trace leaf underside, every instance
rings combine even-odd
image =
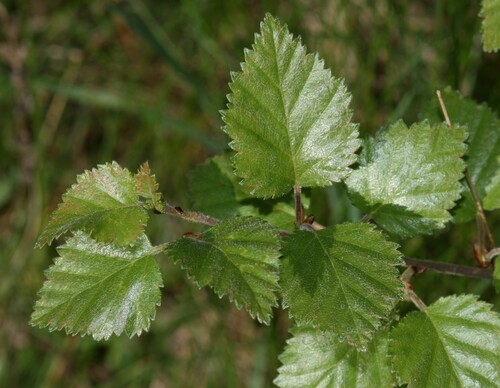
[[[247,309],[251,316],[266,324],[270,322],[273,307],[277,306],[277,302],[279,259],[279,242],[276,229],[266,222],[260,219],[252,217],[239,217],[224,221],[208,230],[200,236],[182,238],[169,244],[166,253],[176,262],[180,262],[182,266],[199,287],[210,285],[220,297],[227,295],[239,308],[243,306]]]
[[[159,288],[163,286],[159,268],[152,254],[152,247],[145,235],[141,234],[133,246],[119,247],[110,244],[97,242],[87,234],[81,231],[76,233],[57,249],[60,255],[46,272],[47,280],[40,291],[40,298],[36,303],[31,319],[31,324],[40,327],[48,327],[51,331],[65,329],[68,334],[92,335],[96,340],[107,339],[113,334],[120,335],[123,331],[129,336],[138,335],[149,328],[150,321],[154,318],[156,306],[160,304],[161,296]]]
[[[482,25],[483,41],[483,45],[484,51],[489,52],[494,52],[500,49],[500,0],[482,0],[482,8],[480,14],[484,19]]]
[[[468,133],[466,154],[467,170],[481,201],[483,201],[487,192],[487,187],[500,169],[500,162],[498,158],[500,154],[500,121],[494,112],[484,104],[478,104],[447,87],[442,94],[451,122],[465,126]],[[464,188],[463,197],[454,213],[456,222],[466,222],[474,218],[476,209],[470,190],[464,178],[463,183]],[[427,118],[435,123],[444,121],[438,102],[435,102],[427,114]]]
[[[389,387],[394,386],[394,379],[391,372],[390,360],[388,356],[388,341],[386,332],[379,332],[364,352],[360,352],[348,344],[339,342],[337,336],[331,332],[306,327],[302,328],[296,328],[291,330],[293,337],[288,340],[285,349],[279,358],[283,365],[278,370],[279,374],[274,382],[277,386],[290,388],[315,387]]]
[[[467,295],[443,297],[423,311],[411,313],[402,320],[392,333],[391,351],[395,368],[401,384],[407,383],[409,387],[435,388],[450,387],[500,387],[500,316],[491,310],[492,306],[477,300],[477,296]]]
[[[431,233],[433,229],[442,228],[451,217],[448,211],[460,196],[461,188],[460,181],[464,167],[462,157],[465,147],[463,143],[466,133],[462,127],[449,128],[443,124],[431,125],[426,121],[413,125],[409,128],[400,120],[378,135],[370,151],[370,161],[353,172],[346,181],[350,196],[356,206],[367,212],[380,226],[390,233],[405,237]]]
[[[362,348],[371,338],[373,333],[380,325],[381,320],[387,317],[402,295],[402,283],[399,278],[399,273],[395,266],[402,263],[396,244],[385,240],[382,234],[366,223],[343,224],[318,231],[296,231],[284,239],[282,245],[283,258],[281,276],[281,284],[283,296],[283,306],[288,308],[299,326],[310,325],[320,329],[332,330],[340,339]]]
[[[110,164],[101,165],[97,168],[79,175],[76,182],[63,196],[63,201],[53,213],[49,222],[37,241],[36,246],[41,247],[46,244],[50,244],[52,240],[69,231],[85,230],[91,233],[93,237],[100,241],[113,242],[118,245],[126,245],[132,243],[143,230],[148,218],[148,214],[139,203],[139,199],[135,190],[135,180],[130,172],[114,162]]]
[[[226,125],[224,129],[233,140],[230,145],[237,152],[234,159],[236,174],[242,178],[242,183],[252,195],[264,198],[283,196],[295,185],[306,187],[329,185],[346,177],[350,172],[349,166],[357,160],[355,153],[360,144],[357,126],[351,123],[352,112],[349,108],[350,97],[343,82],[332,77],[330,71],[324,68],[324,63],[316,55],[308,54],[298,38],[293,39],[286,26],[281,25],[277,19],[267,15],[261,25],[261,35],[257,34],[252,50],[245,50],[245,61],[242,65],[242,72],[232,73],[231,93],[228,97],[228,109],[222,113]]]

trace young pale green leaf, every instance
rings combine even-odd
[[[468,145],[466,152],[467,170],[479,197],[483,201],[487,191],[487,187],[500,168],[498,157],[500,153],[500,122],[495,113],[484,104],[480,105],[469,99],[463,97],[458,93],[446,88],[442,94],[450,119],[453,123],[465,126],[469,135],[467,141]],[[466,182],[464,182],[464,188],[463,199],[458,203],[459,207],[455,213],[455,221],[465,222],[474,218],[476,210],[470,190]],[[442,122],[444,119],[438,102],[436,101],[427,114],[427,118],[435,123]]]
[[[156,306],[160,304],[161,298],[160,289],[163,285],[159,268],[153,256],[156,253],[145,235],[141,234],[133,246],[119,247],[111,244],[97,242],[84,232],[79,231],[64,244],[57,249],[60,255],[46,273],[47,279],[40,291],[40,298],[36,303],[31,319],[31,324],[40,327],[49,327],[50,331],[65,329],[68,334],[92,335],[96,340],[107,339],[113,334],[120,335],[123,331],[129,336],[138,335],[144,330],[148,330],[150,322],[154,317]]]
[[[97,169],[85,172],[77,177],[77,182],[63,196],[63,201],[54,212],[48,224],[37,241],[36,246],[41,247],[45,244],[50,244],[56,238],[67,231],[85,230],[91,232],[93,237],[101,241],[112,242],[118,245],[126,245],[132,243],[143,230],[148,219],[148,215],[144,208],[140,206],[138,196],[135,190],[135,182],[131,173],[114,162],[111,164],[99,165]]]
[[[239,307],[244,306],[249,312],[252,317],[256,317],[260,322],[269,323],[272,312],[272,307],[277,305],[278,276],[279,264],[279,242],[277,232],[274,227],[261,219],[250,217],[239,217],[224,221],[208,230],[201,235],[197,235],[180,239],[168,244],[166,253],[176,262],[181,262],[182,266],[199,287],[210,285],[220,297],[226,295]]]
[[[329,185],[346,177],[350,172],[349,166],[357,160],[355,153],[360,144],[357,126],[351,123],[352,112],[349,108],[350,97],[342,80],[333,78],[317,55],[306,54],[306,48],[290,34],[286,26],[281,25],[277,19],[267,15],[261,25],[261,34],[256,35],[253,50],[245,50],[245,62],[242,66],[242,72],[232,74],[231,92],[228,96],[228,109],[222,113],[226,125],[225,130],[233,140],[230,145],[236,151],[235,162],[236,174],[243,179],[242,183],[253,195],[264,198],[277,197],[286,194],[295,184],[304,187]]]
[[[145,199],[147,204],[149,208],[154,209],[161,213],[164,211],[165,206],[162,200],[162,195],[158,191],[159,184],[156,181],[156,177],[151,172],[148,161],[141,165],[135,177],[135,188],[137,195]]]
[[[194,202],[194,209],[219,219],[225,219],[237,216],[255,216],[263,219],[282,230],[290,230],[294,229],[295,212],[292,198],[285,197],[278,199],[264,201],[253,197],[244,191],[233,171],[232,165],[228,155],[219,155],[208,160],[203,164],[198,166],[188,175],[190,195]],[[305,205],[307,207],[307,198],[303,197]]]
[[[460,196],[461,188],[460,181],[465,164],[461,158],[465,149],[463,142],[466,136],[464,129],[460,127],[449,128],[442,124],[432,126],[426,121],[412,125],[409,129],[401,120],[377,136],[370,152],[371,158],[370,162],[354,171],[346,181],[350,195],[355,205],[365,211],[382,227],[389,232],[404,237],[411,237],[418,234],[431,233],[433,229],[442,228],[451,217],[448,211]]]
[[[293,337],[288,340],[285,349],[279,358],[283,365],[278,370],[279,374],[274,382],[277,386],[290,388],[315,387],[391,387],[396,384],[391,372],[390,358],[388,356],[388,341],[386,332],[377,333],[364,352],[360,352],[346,343],[339,343],[337,336],[331,332],[306,327],[304,328],[297,327],[291,330]]]
[[[393,356],[393,362],[401,384],[407,383],[409,388],[476,387],[500,387],[500,318],[497,313],[490,310],[493,306],[477,300],[477,296],[467,295],[443,297],[423,311],[411,313],[393,330],[390,350]]]
[[[500,0],[482,0],[482,10],[481,8],[480,16],[484,18],[482,25],[483,43],[484,51],[488,52],[492,52],[496,51],[500,49]]]
[[[500,157],[497,158],[498,168],[496,173],[489,184],[485,189],[486,193],[483,203],[486,210],[492,210],[500,208]]]
[[[399,278],[399,273],[395,266],[402,263],[396,244],[385,240],[382,234],[366,223],[341,224],[318,231],[299,230],[283,239],[282,251],[284,258],[282,264],[281,283],[284,307],[289,307],[291,316],[295,318],[298,325],[312,325],[318,329],[332,330],[339,338],[362,348],[371,338],[373,333],[380,325],[380,321],[388,315],[402,295],[403,285]]]

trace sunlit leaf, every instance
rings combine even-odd
[[[337,336],[331,332],[315,329],[297,327],[291,330],[293,337],[288,340],[285,349],[280,358],[283,365],[278,370],[279,374],[274,383],[280,387],[294,388],[319,387],[389,387],[394,386],[394,379],[391,372],[390,358],[388,356],[388,340],[385,332],[378,333],[370,343],[365,351],[361,352],[348,344],[339,342]]]
[[[482,25],[483,43],[484,51],[488,52],[492,52],[496,51],[500,49],[500,0],[482,0],[482,8],[480,14],[480,16],[484,18]]]
[[[467,295],[443,297],[423,311],[411,313],[402,320],[392,333],[391,351],[395,368],[401,384],[407,383],[409,388],[473,387],[500,387],[500,316],[491,310],[492,306],[477,300],[477,296]]]
[[[366,223],[343,224],[318,231],[310,231],[298,230],[284,239],[282,245],[283,260],[281,274],[281,283],[284,307],[289,307],[290,313],[300,325],[312,325],[320,329],[331,330],[341,339],[360,347],[365,346],[380,325],[381,320],[388,315],[402,294],[402,282],[398,279],[399,273],[395,266],[402,263],[396,244],[385,240],[382,234]]]
[[[261,219],[249,217],[239,217],[223,221],[200,235],[194,235],[182,238],[169,244],[166,253],[176,262],[180,262],[182,266],[199,287],[210,285],[220,297],[227,295],[239,308],[243,306],[249,311],[250,315],[265,323],[269,323],[273,306],[277,306],[278,275],[279,263],[279,242],[277,232],[271,225]]]
[[[460,181],[464,167],[462,157],[465,147],[463,142],[466,135],[464,129],[460,127],[449,128],[444,124],[431,125],[426,121],[412,125],[409,129],[401,120],[377,136],[370,152],[371,159],[368,164],[355,170],[346,181],[350,195],[356,205],[369,214],[378,224],[389,232],[404,237],[410,237],[418,234],[431,233],[433,229],[442,228],[451,217],[448,211],[460,196],[461,188]]]
[[[77,182],[63,196],[63,201],[53,213],[49,222],[37,241],[37,248],[51,243],[53,239],[68,231],[85,230],[91,233],[94,238],[101,241],[112,241],[116,244],[123,245],[132,243],[142,231],[148,219],[148,214],[140,204],[135,189],[135,183],[134,178],[130,172],[114,162],[110,164],[101,165],[96,169],[85,172],[77,177]]]
[[[92,335],[96,340],[107,339],[113,334],[120,335],[123,331],[129,336],[138,335],[149,328],[150,320],[154,318],[156,306],[160,304],[162,281],[158,265],[153,257],[154,251],[146,236],[141,234],[134,245],[126,247],[119,247],[106,243],[97,242],[84,232],[78,232],[57,249],[60,256],[46,272],[47,280],[40,291],[40,298],[36,303],[30,324],[40,327],[48,327],[51,331],[64,329],[68,334]]]
[[[452,123],[465,126],[468,133],[466,154],[467,170],[481,200],[486,196],[486,188],[491,182],[500,167],[498,156],[500,156],[500,121],[494,112],[484,104],[480,105],[448,88],[441,93]],[[458,203],[459,207],[455,215],[455,219],[460,222],[464,222],[474,218],[476,210],[470,190],[464,178],[463,183],[464,188],[463,199]],[[438,123],[444,120],[437,100],[426,116],[433,122]]]
[[[484,208],[488,210],[492,210],[500,208],[500,156],[497,159],[498,168],[496,173],[493,177],[488,185],[485,190],[486,191],[486,195],[483,202]]]
[[[162,195],[158,191],[158,184],[156,181],[156,177],[151,172],[148,161],[144,163],[144,164],[140,166],[139,170],[135,177],[135,188],[137,195],[147,200],[147,204],[148,204],[150,208],[155,209],[159,212],[162,212],[164,210],[165,206],[162,200]]]
[[[268,14],[261,25],[261,35],[257,34],[252,50],[245,50],[245,62],[242,66],[242,72],[233,73],[228,108],[222,115],[226,125],[225,130],[233,140],[230,145],[236,151],[235,160],[236,173],[243,179],[242,184],[255,196],[266,198],[283,196],[296,185],[304,187],[329,185],[346,177],[350,172],[349,166],[357,160],[355,153],[360,144],[357,126],[351,123],[352,112],[349,108],[350,97],[342,80],[333,78],[317,55],[308,54],[298,38],[293,39],[286,26]]]

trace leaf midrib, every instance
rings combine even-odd
[[[214,242],[208,241],[197,241],[197,242],[211,246],[206,256],[209,256],[213,248],[218,251],[225,257],[227,262],[234,268],[235,272],[239,274],[241,279],[243,280],[246,287],[250,292],[253,301],[260,311],[258,315],[267,321],[265,315],[270,315],[263,309],[267,306],[262,306],[257,298],[257,295],[261,295],[253,289],[249,283],[247,278],[243,275],[243,271],[240,270],[236,264],[230,259],[230,255],[228,254]],[[238,297],[238,294],[233,294],[235,295],[231,298],[245,303],[245,301]],[[218,289],[228,295],[227,289],[225,290],[219,286]],[[262,297],[266,298],[265,297],[262,293]],[[249,273],[250,276],[254,276],[253,275]],[[259,279],[264,280],[260,278],[260,276]],[[267,283],[271,284],[270,282]]]
[[[430,315],[428,310],[424,310],[424,312],[427,317],[439,340],[436,344],[436,349],[439,344],[442,348],[446,356],[447,361],[454,373],[455,380],[459,382],[460,383],[460,387],[465,387],[463,386],[465,385],[461,384],[461,379],[459,378],[459,374],[449,353],[446,345],[441,335],[440,336],[441,331],[437,329],[440,327],[434,322],[432,318],[432,314],[431,313]]]
[[[56,305],[51,305],[50,310],[58,309],[61,306],[73,301],[77,297],[83,293],[87,291],[96,287],[102,287],[102,283],[106,282],[109,278],[115,276],[120,272],[126,269],[130,269],[129,267],[133,266],[143,259],[151,257],[149,255],[145,255],[134,259],[128,259],[117,257],[106,257],[109,258],[114,259],[118,261],[129,262],[124,265],[117,270],[109,274],[100,280],[93,284],[80,290],[76,293],[72,294],[69,300],[60,303]],[[71,250],[75,252],[80,252],[80,250],[76,249]],[[60,260],[66,260],[63,255]],[[46,315],[50,312],[48,312],[43,315]],[[67,316],[67,313],[63,314]]]
[[[294,185],[298,184],[297,183],[297,169],[295,157],[297,156],[293,152],[291,139],[289,131],[290,130],[289,119],[289,112],[287,111],[283,97],[284,93],[282,87],[283,87],[278,64],[278,52],[274,38],[274,33],[271,40],[273,46],[274,54],[273,61],[278,79],[279,97],[280,97],[282,110],[285,118],[285,131],[288,142],[289,150],[289,155],[291,160],[294,173]],[[283,26],[279,29],[282,30]],[[283,31],[277,31],[280,33]]]
[[[354,317],[354,312],[353,314],[352,308],[349,302],[348,302],[346,293],[344,289],[344,285],[339,276],[335,265],[333,261],[318,235],[317,233],[314,233],[314,236],[318,241],[326,257],[327,257],[331,264],[331,268],[333,268],[336,277],[342,291],[342,295],[348,307],[351,317],[351,319],[356,327],[356,334],[357,332],[359,336],[361,332],[359,329],[357,321]]]

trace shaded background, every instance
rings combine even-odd
[[[230,71],[239,70],[244,47],[249,47],[266,11],[286,22],[293,34],[300,34],[310,51],[318,51],[335,75],[344,78],[353,96],[352,107],[364,135],[402,117],[408,124],[418,119],[418,112],[435,98],[434,90],[448,85],[500,111],[500,54],[484,54],[481,48],[479,2],[447,1],[290,0],[286,2],[249,0],[219,1],[198,0],[160,1],[145,0],[107,1],[0,1],[0,386],[49,387],[126,386],[177,387],[270,386],[279,365],[278,358],[287,335],[287,313],[276,311],[277,318],[269,328],[257,325],[245,312],[236,310],[225,299],[219,300],[210,289],[199,290],[165,258],[159,258],[165,283],[161,305],[148,333],[133,339],[122,337],[103,342],[32,328],[27,324],[45,270],[56,254],[54,247],[32,250],[37,236],[66,189],[83,170],[114,160],[133,171],[147,159],[170,203],[189,208],[185,175],[198,163],[227,148],[227,139],[222,132],[219,110],[224,108]],[[434,236],[409,240],[402,248],[406,255],[472,264],[471,246],[475,234],[473,224],[452,227]],[[473,292],[499,306],[489,282],[425,274],[415,280],[417,289],[428,304],[445,293]],[[348,205],[338,186],[314,195],[324,223],[341,222],[358,216]],[[194,227],[159,215],[150,221],[149,234],[155,243],[172,240]],[[499,216],[494,214],[490,220],[499,240]]]

